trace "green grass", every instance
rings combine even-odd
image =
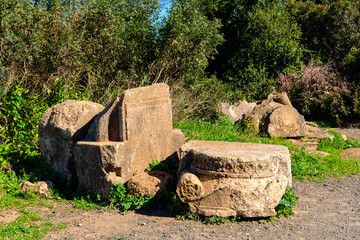
[[[291,155],[292,163],[292,173],[293,177],[299,180],[309,180],[320,181],[328,177],[335,177],[339,178],[343,176],[349,176],[358,175],[360,172],[360,164],[354,159],[344,159],[339,155],[344,149],[352,147],[360,147],[360,141],[343,140],[341,134],[335,132],[331,130],[328,131],[334,136],[333,140],[326,138],[322,139],[320,142],[317,150],[325,152],[331,154],[325,157],[321,157],[307,153],[302,148],[299,153],[295,153]]]
[[[227,116],[220,116],[216,121],[212,122],[199,120],[195,120],[182,123],[175,123],[173,128],[178,128],[182,130],[189,140],[201,140],[216,141],[239,142],[245,142],[265,144],[270,144],[283,145],[289,148],[290,151],[299,151],[299,148],[290,142],[282,138],[270,138],[266,135],[261,135],[256,132],[249,129],[245,129],[237,124],[233,124]]]
[[[350,159],[345,160],[335,153],[331,154],[326,157],[320,157],[307,153],[304,151],[300,151],[300,153],[292,155],[292,174],[294,178],[301,181],[305,180],[309,180],[320,181],[328,177],[335,177],[339,178],[343,176],[351,176],[356,175],[360,173],[360,166],[357,161]]]
[[[231,123],[227,117],[220,117],[216,122],[210,122],[197,120],[175,125],[175,127],[180,128],[190,140],[207,140],[218,141],[241,142],[246,142],[281,145],[287,146],[290,150],[292,162],[292,174],[294,179],[303,180],[309,180],[320,181],[327,177],[331,177],[352,176],[360,173],[359,163],[354,160],[340,158],[339,153],[345,149],[351,147],[360,147],[360,141],[344,141],[340,134],[330,130],[330,133],[334,135],[334,140],[324,139],[320,142],[318,150],[330,153],[330,156],[324,157],[319,157],[308,153],[283,138],[271,138],[267,136],[262,136],[255,133],[248,129],[243,129]]]
[[[16,220],[11,222],[6,226],[0,224],[0,239],[20,239],[18,240],[26,239],[39,239],[44,237],[44,234],[50,231],[55,231],[59,229],[63,229],[67,227],[68,223],[61,223],[56,226],[52,223],[48,221],[44,221],[41,217],[38,216],[36,212],[28,210],[20,210],[21,216],[16,219]]]

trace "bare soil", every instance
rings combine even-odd
[[[287,218],[283,217],[273,222],[250,219],[240,223],[227,223],[219,225],[207,225],[201,222],[176,220],[175,215],[165,210],[130,212],[124,215],[114,210],[102,212],[97,210],[85,211],[75,209],[69,204],[61,204],[54,202],[55,207],[51,209],[45,208],[41,209],[40,214],[54,223],[65,222],[69,223],[67,228],[56,232],[51,232],[46,235],[46,239],[170,239],[360,239],[360,176],[346,177],[342,179],[327,179],[321,183],[305,181],[293,183],[294,192],[299,198],[298,202],[294,209],[296,214]]]

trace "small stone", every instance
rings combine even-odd
[[[357,161],[360,161],[360,148],[348,148],[346,149],[340,153],[340,157],[341,156],[347,159],[353,159]]]
[[[53,184],[51,181],[42,181],[38,182],[35,184],[28,181],[22,181],[20,184],[20,190],[27,192],[35,192],[47,197],[52,194]]]
[[[166,188],[169,188],[176,185],[176,180],[175,176],[163,171],[152,171],[150,172],[143,172],[134,176],[128,181],[127,186],[129,193],[134,195],[139,194],[146,196],[159,197],[162,195]]]

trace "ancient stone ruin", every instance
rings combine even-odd
[[[77,187],[79,191],[90,189],[107,197],[114,183],[126,183],[136,172],[142,172],[154,159],[163,160],[177,152],[186,139],[180,130],[172,129],[172,107],[169,92],[169,87],[165,84],[156,84],[151,86],[127,90],[104,109],[96,103],[76,101],[66,101],[47,110],[40,122],[39,130],[40,148],[46,159],[53,164],[54,168],[66,178],[69,186]]]
[[[287,187],[291,187],[291,167],[289,150],[283,146],[258,144],[200,141],[190,141],[185,144],[185,136],[181,131],[172,128],[172,109],[169,88],[166,84],[155,84],[151,86],[127,90],[105,108],[98,104],[86,101],[67,101],[52,107],[45,112],[40,122],[39,129],[40,148],[45,158],[66,180],[67,186],[79,190],[91,190],[105,197],[109,194],[114,183],[127,183],[129,193],[158,196],[169,186],[176,190],[181,200],[189,205],[190,211],[205,215],[257,217],[275,216],[275,209]],[[181,158],[177,179],[173,175],[160,171],[144,172],[145,168],[156,159],[160,161],[179,154]],[[272,110],[273,114],[279,109],[289,106],[274,102],[272,97],[267,105],[276,105]],[[250,114],[254,113],[259,105],[256,105]]]
[[[244,101],[237,105],[231,105],[224,103],[221,104],[220,109],[226,115],[228,115],[233,122],[242,121],[245,126],[255,128],[261,132],[269,134],[270,136],[283,137],[302,137],[308,135],[305,119],[292,105],[286,93],[282,93],[278,94],[270,94],[267,99],[254,103],[248,103]]]
[[[77,141],[83,140],[86,136],[91,124],[95,118],[104,108],[102,105],[88,101],[79,101],[69,100],[54,106],[48,109],[41,118],[38,131],[39,135],[39,141],[40,149],[47,162],[51,164],[54,170],[60,173],[65,179],[68,187],[73,188],[77,188],[77,178],[76,167],[73,152]]]
[[[283,146],[262,144],[230,142],[200,141],[190,141],[181,148],[181,159],[177,192],[182,201],[189,204],[189,210],[207,216],[215,215],[224,217],[229,216],[256,217],[275,216],[275,208],[284,194],[286,187],[291,187],[292,180],[291,173],[291,162],[288,148]]]

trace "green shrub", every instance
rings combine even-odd
[[[277,216],[283,216],[287,217],[294,214],[292,207],[295,206],[296,203],[299,198],[293,192],[293,190],[288,188],[287,190],[286,188],[285,194],[280,201],[278,205],[275,209],[277,213]]]
[[[151,196],[147,197],[148,196],[138,195],[132,195],[128,193],[126,188],[123,184],[119,183],[114,185],[109,196],[111,205],[117,208],[121,211],[125,213],[130,210],[137,210],[139,209],[147,203],[151,198]]]

